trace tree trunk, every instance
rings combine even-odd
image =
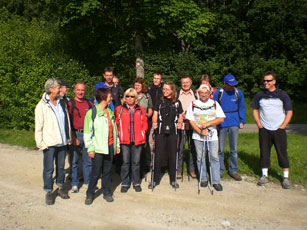
[[[135,43],[136,61],[136,77],[144,78],[144,61],[142,57],[143,48],[142,45],[142,39],[140,34],[137,30],[135,36]]]

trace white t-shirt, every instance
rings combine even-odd
[[[187,119],[196,123],[197,126],[200,127],[202,123],[203,123],[214,120],[217,118],[224,118],[226,117],[221,107],[218,102],[213,101],[212,99],[207,99],[209,100],[205,103],[199,100],[195,100],[193,104],[192,102],[187,109],[186,118]],[[192,139],[195,139],[201,141],[206,141],[208,137],[208,141],[214,141],[218,140],[217,129],[216,131],[216,126],[210,126],[209,128],[208,126],[209,131],[210,131],[208,136],[201,136],[195,131],[193,131]]]

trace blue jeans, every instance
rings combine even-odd
[[[71,168],[72,166],[72,186],[78,186],[79,182],[79,178],[78,174],[79,168],[79,158],[82,153],[82,162],[83,170],[84,184],[89,184],[89,182],[91,177],[92,163],[91,159],[88,155],[87,149],[85,147],[83,137],[83,132],[80,132],[76,131],[76,136],[80,143],[80,145],[78,146],[73,146],[73,154]]]
[[[224,174],[224,151],[227,135],[228,132],[229,141],[230,153],[230,160],[229,173],[232,174],[236,173],[238,169],[238,165],[237,160],[238,157],[237,152],[237,147],[238,139],[239,127],[233,126],[231,127],[223,128],[219,129],[219,152],[220,170],[220,174]]]
[[[43,177],[44,185],[43,189],[48,192],[49,191],[53,191],[53,180],[52,178],[54,170],[54,163],[55,161],[56,171],[55,175],[56,177],[56,183],[58,186],[62,186],[64,184],[65,174],[64,170],[65,162],[66,146],[61,146],[63,147],[48,147],[48,149],[43,150]]]
[[[112,164],[114,152],[113,145],[109,145],[109,154],[105,154],[95,153],[95,155],[93,159],[92,160],[92,172],[90,182],[87,191],[87,196],[91,197],[95,196],[94,195],[98,180],[100,177],[101,170],[102,172],[102,180],[101,178],[102,191],[104,195],[112,195],[111,188]]]
[[[141,185],[140,172],[140,159],[143,147],[143,145],[134,145],[134,143],[130,143],[132,144],[121,144],[122,153],[123,161],[121,168],[122,187],[123,186],[125,186],[130,187],[131,183],[131,178],[133,182],[133,186]],[[131,177],[130,174],[130,165],[131,167]]]
[[[206,154],[209,152],[211,161],[209,165],[211,164],[212,182],[212,184],[219,184],[220,182],[220,167],[218,153],[218,141],[203,141],[195,140],[194,138],[194,142],[197,155],[197,165],[199,173],[201,172],[201,176],[200,180],[203,181],[208,181],[207,175],[206,164]],[[202,167],[202,171],[200,171],[201,165]],[[206,140],[206,137],[204,137],[204,140]],[[203,159],[202,157],[203,154]],[[209,147],[209,151],[208,150]]]

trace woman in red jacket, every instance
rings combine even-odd
[[[146,141],[146,132],[148,128],[146,112],[143,107],[137,105],[137,100],[138,95],[135,89],[130,88],[125,91],[124,98],[124,104],[119,106],[115,108],[116,123],[118,128],[120,141],[121,146],[122,150],[123,161],[121,169],[121,173],[122,183],[121,192],[126,193],[130,187],[132,180],[133,186],[136,192],[141,192],[140,163],[140,159],[143,147]]]

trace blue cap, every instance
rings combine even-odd
[[[96,89],[94,90],[97,90],[101,88],[109,88],[104,82],[100,82],[96,84],[94,88]]]
[[[238,83],[233,75],[229,74],[224,77],[224,82],[228,84],[229,85],[233,86],[238,84]]]

